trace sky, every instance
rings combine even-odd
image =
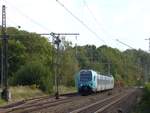
[[[125,50],[130,48],[116,41],[117,39],[131,46],[136,49],[141,49],[148,52],[149,43],[146,39],[150,37],[150,10],[149,3],[150,5],[150,0],[58,0],[59,2],[55,0],[0,0],[0,10],[3,4],[5,4],[7,8],[7,26],[12,26],[14,27],[21,26],[21,30],[26,30],[30,32],[45,33],[55,32],[58,33],[80,33],[76,40],[75,36],[67,36],[66,39],[73,42],[79,45],[93,44],[98,47],[102,45],[107,45],[114,48],[118,48],[120,50]],[[58,3],[61,3],[74,15],[79,19],[74,18],[71,14],[66,11],[64,7]],[[1,22],[1,15],[0,17],[0,24]],[[80,23],[84,23],[84,25]]]

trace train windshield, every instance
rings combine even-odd
[[[92,75],[91,71],[81,71],[80,74],[80,81],[85,82],[93,80],[92,79]]]

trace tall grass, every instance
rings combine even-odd
[[[38,89],[33,85],[31,86],[21,86],[11,87],[10,90],[11,94],[11,98],[10,102],[7,102],[1,99],[0,100],[0,104],[1,106],[7,104],[8,104],[22,100],[29,99],[27,98],[32,98],[46,95],[46,94],[42,92],[42,91]]]

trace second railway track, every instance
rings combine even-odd
[[[117,103],[123,99],[124,98],[125,98],[133,93],[135,90],[132,90],[132,91],[124,93],[125,92],[123,92],[119,94],[114,95],[105,99],[98,101],[87,106],[85,106],[70,112],[71,113],[104,113],[102,112],[111,106]]]

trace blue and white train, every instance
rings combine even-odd
[[[112,75],[106,76],[102,75],[97,72],[93,70],[89,70],[85,69],[84,70],[80,70],[76,75],[75,77],[76,85],[78,92],[83,95],[89,94],[93,92],[103,91],[106,90],[113,89],[114,87],[114,79]]]

